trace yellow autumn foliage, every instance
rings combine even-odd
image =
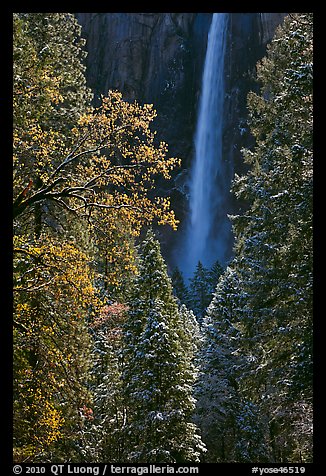
[[[37,201],[48,201],[65,210],[87,217],[91,223],[94,209],[113,214],[118,210],[126,209],[128,221],[138,227],[156,220],[163,224],[168,224],[175,229],[177,224],[174,213],[170,208],[169,197],[159,201],[153,192],[158,178],[171,179],[171,173],[180,163],[179,159],[167,157],[168,150],[166,143],[157,141],[150,127],[156,113],[152,105],[147,104],[141,107],[137,102],[129,103],[123,100],[120,92],[110,91],[108,97],[102,97],[102,105],[89,114],[82,115],[73,131],[73,139],[69,149],[64,139],[58,131],[44,131],[40,125],[31,123],[28,131],[14,133],[15,165],[15,208],[17,217]],[[24,195],[24,188],[30,180],[33,184]]]
[[[99,303],[97,298],[92,279],[92,273],[88,265],[88,257],[72,243],[57,241],[53,238],[47,237],[41,237],[37,242],[31,243],[25,237],[15,236],[13,241],[14,245],[14,269],[18,271],[16,278],[15,292],[32,292],[42,289],[46,292],[52,291],[55,298],[58,299],[69,291],[69,297],[75,301],[75,305],[83,308],[87,308],[91,305],[96,307]],[[27,303],[19,303],[17,307],[18,314],[29,309]],[[23,266],[28,269],[28,273],[19,274],[19,268]],[[24,262],[22,265],[22,257],[24,257]]]
[[[95,286],[100,278],[108,294],[116,296],[128,289],[129,280],[136,272],[136,254],[134,242],[144,226],[154,222],[176,228],[178,223],[162,186],[158,192],[157,184],[171,179],[173,172],[180,164],[179,159],[169,157],[167,143],[159,141],[152,127],[156,114],[153,105],[126,102],[119,91],[110,91],[97,108],[92,108],[82,101],[80,107],[74,105],[71,94],[82,97],[86,90],[72,91],[61,63],[51,63],[56,47],[47,44],[49,56],[40,54],[43,46],[35,39],[32,25],[39,27],[45,18],[37,16],[28,18],[14,14],[14,44],[13,105],[14,119],[13,142],[14,249],[14,409],[15,461],[40,461],[64,443],[75,442],[79,426],[78,408],[91,408],[87,381],[89,358],[90,336],[88,326],[100,313],[103,306]],[[55,17],[63,26],[66,19]],[[45,19],[53,27],[51,17]],[[86,236],[82,245],[82,233]]]

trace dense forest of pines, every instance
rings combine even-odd
[[[13,253],[14,285],[14,355],[13,448],[15,462],[136,462],[140,463],[225,462],[312,462],[312,49],[312,13],[289,14],[268,47],[267,54],[257,66],[258,91],[248,95],[249,126],[256,145],[243,153],[248,172],[233,180],[232,191],[246,206],[242,213],[231,217],[235,239],[234,258],[224,270],[218,262],[208,270],[200,262],[188,286],[177,268],[169,275],[152,226],[169,225],[176,230],[178,224],[168,198],[157,194],[156,180],[169,180],[180,160],[169,156],[167,143],[160,142],[150,126],[156,114],[152,105],[125,102],[119,91],[109,91],[98,107],[92,106],[92,92],[86,87],[84,41],[74,15],[65,13],[14,13],[14,131],[13,140],[14,226]]]

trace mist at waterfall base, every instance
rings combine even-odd
[[[182,272],[185,278],[191,278],[199,261],[206,267],[211,267],[217,260],[224,266],[230,257],[232,245],[232,235],[231,224],[227,216],[232,170],[231,164],[223,158],[223,118],[225,93],[224,80],[224,69],[228,23],[228,14],[220,13],[214,13],[209,31],[197,120],[196,132],[194,137],[195,155],[190,173],[189,190],[189,213],[175,257],[176,264]]]

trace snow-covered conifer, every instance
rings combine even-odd
[[[229,266],[219,281],[211,303],[202,324],[203,336],[204,341],[201,352],[200,379],[197,389],[198,397],[196,420],[202,431],[202,435],[208,449],[208,460],[214,462],[237,462],[254,461],[258,457],[261,461],[265,449],[262,436],[259,430],[259,420],[250,420],[252,425],[244,425],[249,419],[247,411],[249,407],[252,415],[256,407],[246,400],[239,391],[239,381],[243,370],[246,366],[246,360],[241,351],[241,335],[239,330],[236,326],[236,319],[242,304],[241,288],[235,270]],[[259,433],[260,440],[256,441]]]
[[[312,375],[312,181],[313,174],[312,123],[313,24],[311,12],[287,16],[268,48],[267,55],[257,67],[257,74],[261,87],[260,93],[250,93],[248,101],[251,131],[256,141],[254,149],[244,151],[245,160],[250,166],[248,173],[241,177],[236,177],[233,188],[238,198],[247,201],[249,208],[244,214],[233,217],[234,233],[236,238],[234,266],[241,279],[242,292],[246,297],[239,317],[243,337],[242,348],[250,363],[243,375],[241,386],[243,392],[260,407],[260,413],[265,415],[266,427],[273,461],[311,461],[312,449],[311,435]],[[298,407],[306,407],[304,424],[297,412]],[[296,435],[297,424],[303,425],[308,433]]]
[[[192,421],[192,415],[195,405],[192,389],[196,376],[196,371],[193,361],[193,347],[188,330],[184,329],[185,315],[179,313],[177,303],[173,295],[171,281],[167,273],[167,269],[160,252],[160,246],[153,232],[149,230],[144,241],[140,258],[139,274],[135,281],[133,295],[129,304],[129,317],[124,327],[124,361],[125,369],[123,374],[124,390],[127,412],[127,423],[125,429],[127,450],[125,456],[126,461],[149,463],[159,463],[193,461],[199,461],[201,453],[204,449],[196,426]],[[188,315],[187,322],[191,322]]]
[[[197,265],[193,276],[190,280],[189,293],[189,304],[194,313],[199,321],[203,319],[206,310],[211,300],[212,296],[212,291],[210,283],[210,277],[208,269],[199,261]]]

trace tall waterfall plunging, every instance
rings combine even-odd
[[[203,75],[196,130],[194,141],[195,149],[195,155],[190,178],[190,195],[189,199],[190,213],[185,235],[178,259],[178,265],[186,277],[191,276],[199,260],[206,266],[211,266],[217,259],[222,265],[227,260],[231,233],[231,227],[227,214],[227,204],[230,186],[230,165],[223,158],[223,121],[225,90],[224,83],[224,69],[226,46],[226,39],[228,24],[228,14],[214,12],[209,32]]]

